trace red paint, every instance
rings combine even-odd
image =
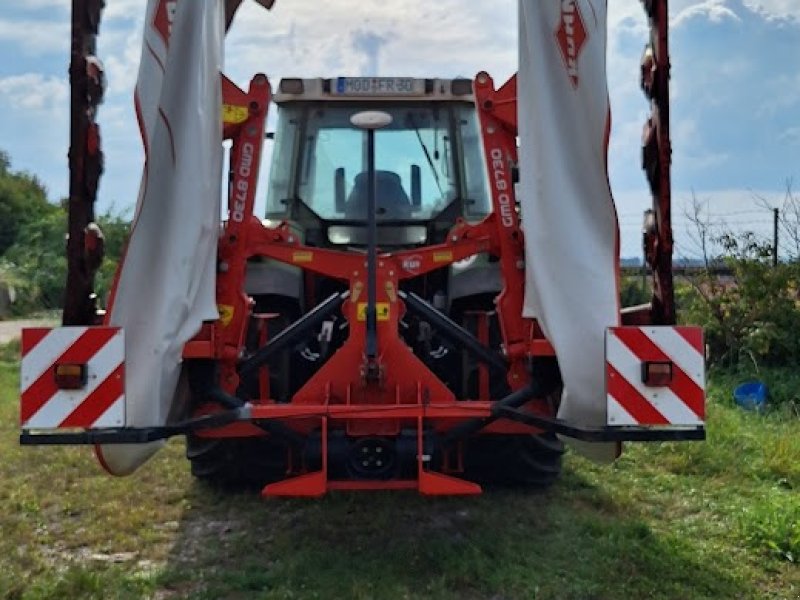
[[[578,0],[560,0],[561,12],[558,26],[555,32],[555,37],[568,76],[574,88],[579,86],[579,57],[588,37],[587,31]]]

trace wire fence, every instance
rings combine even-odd
[[[774,194],[769,198],[752,192],[750,199],[746,197],[714,202],[710,200],[699,201],[693,196],[689,203],[686,199],[673,203],[672,224],[674,243],[674,256],[678,259],[702,259],[705,253],[709,258],[723,254],[722,236],[727,235],[739,238],[749,234],[758,242],[774,249],[775,256],[781,260],[792,260],[800,258],[800,196],[794,195],[790,180],[783,194]],[[641,265],[644,211],[625,210],[617,214],[622,242],[622,258],[637,259]],[[736,203],[728,211],[722,206],[723,202]]]

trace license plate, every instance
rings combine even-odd
[[[357,96],[413,96],[424,95],[425,91],[424,80],[412,78],[396,78],[340,77],[335,80],[335,85],[331,86],[332,94],[336,95]]]

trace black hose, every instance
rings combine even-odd
[[[530,371],[531,381],[530,385],[510,394],[493,404],[491,417],[471,419],[454,427],[445,433],[441,438],[445,445],[449,445],[479,431],[501,418],[509,418],[507,414],[516,411],[532,399],[545,397],[559,389],[562,384],[560,373],[557,362],[554,358],[540,357],[532,360],[530,364]]]
[[[466,421],[452,428],[441,437],[442,442],[446,446],[478,432],[495,421],[502,416],[501,411],[502,408],[510,408],[515,409],[520,407],[536,396],[536,391],[533,387],[528,386],[510,394],[495,403],[492,407],[492,415],[487,417],[472,419]]]

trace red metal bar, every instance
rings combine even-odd
[[[327,474],[328,470],[328,434],[327,419],[323,417],[321,421],[321,470],[297,476],[265,486],[261,493],[262,497],[319,497],[324,495],[328,490]]]
[[[252,221],[249,226],[250,231],[249,242],[244,253],[246,257],[257,256],[266,257],[322,275],[342,280],[349,280],[360,277],[360,272],[364,270],[364,255],[337,250],[302,245],[288,225],[283,224],[274,229],[266,228],[258,222]],[[478,253],[496,251],[498,245],[493,225],[494,220],[490,217],[477,225],[463,223],[457,224],[449,233],[447,242],[418,249],[378,254],[378,260],[399,280],[410,279],[443,267]],[[413,257],[415,261],[414,271],[405,269],[406,259]]]
[[[227,393],[234,394],[240,381],[234,365],[242,348],[250,312],[250,301],[244,291],[244,286],[247,256],[241,250],[248,247],[253,210],[267,114],[271,93],[269,81],[262,73],[252,78],[247,95],[223,77],[223,102],[226,108],[224,126],[224,132],[234,140],[231,150],[231,182],[228,201],[228,217],[220,239],[218,255],[217,300],[221,318],[216,323],[216,356],[223,359],[220,365],[220,385]]]
[[[491,317],[491,313],[484,311],[469,311],[465,314],[471,318],[475,319],[476,324],[477,338],[482,345],[489,347],[490,338],[489,337],[489,320]],[[479,363],[478,368],[478,399],[485,401],[490,400],[489,371],[487,365],[483,363]]]
[[[413,480],[337,480],[335,481],[328,481],[327,486],[327,490],[332,491],[369,491],[392,490],[418,490],[418,481]]]
[[[483,490],[480,485],[444,474],[429,471],[425,469],[426,458],[424,454],[424,419],[420,416],[417,421],[417,453],[418,475],[418,491],[424,495],[479,495]]]
[[[474,83],[475,95],[492,195],[495,223],[500,252],[499,257],[504,286],[495,302],[497,309],[504,350],[510,361],[508,376],[509,384],[514,391],[526,385],[529,378],[525,366],[531,330],[531,321],[522,317],[525,283],[525,262],[523,238],[514,193],[512,170],[517,164],[516,138],[517,134],[517,88],[515,75],[499,89],[495,90],[492,78],[483,71],[477,75]]]
[[[331,419],[395,419],[404,418],[449,419],[487,417],[491,415],[492,401],[459,401],[431,404],[389,404],[375,405],[353,404],[263,404],[251,406],[250,413],[252,419],[285,419],[292,418],[325,417]]]

